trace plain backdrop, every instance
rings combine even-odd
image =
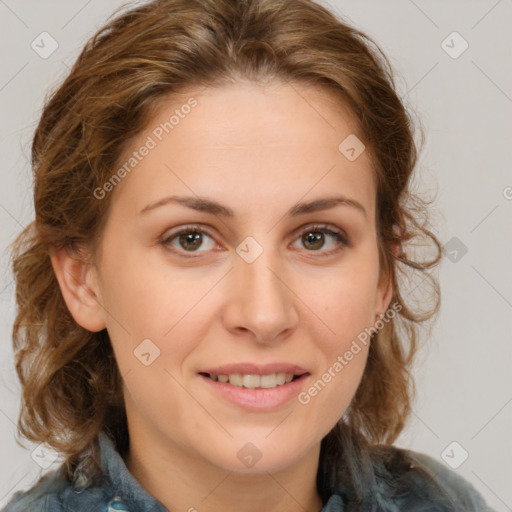
[[[443,244],[445,253],[439,271],[442,294],[441,312],[430,336],[425,342],[415,370],[418,393],[411,421],[396,445],[427,453],[441,461],[449,461],[457,472],[473,484],[496,511],[512,511],[512,451],[511,318],[512,300],[511,259],[512,158],[511,28],[512,4],[510,0],[486,1],[366,0],[338,1],[322,2],[374,38],[388,55],[396,72],[400,93],[421,118],[427,135],[419,167],[418,189],[437,197],[432,212],[432,228]],[[0,277],[0,506],[5,504],[14,491],[30,487],[43,470],[33,459],[34,444],[23,450],[15,440],[20,391],[13,364],[11,333],[14,316],[14,285],[9,265],[8,245],[33,216],[29,145],[47,92],[63,79],[86,41],[122,2],[110,0],[26,1],[0,0],[0,177],[1,272]],[[46,38],[45,48],[51,55],[32,49],[41,38]]]

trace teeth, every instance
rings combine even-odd
[[[242,375],[241,379],[243,387],[251,389],[253,389],[257,387],[260,387],[261,381],[261,377],[258,375]]]
[[[260,380],[259,386],[262,388],[272,388],[276,386],[277,384],[277,378],[276,374],[270,374],[268,375],[262,375],[259,380]]]
[[[242,375],[240,374],[231,374],[233,375],[229,375],[229,382],[233,385],[240,387],[243,385],[242,379]]]
[[[243,374],[237,374],[223,375],[209,374],[210,378],[215,381],[225,383],[229,382],[232,385],[240,387],[244,387],[249,389],[262,388],[268,389],[283,385],[292,381],[295,374],[275,373],[272,374],[261,375]]]

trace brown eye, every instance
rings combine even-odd
[[[181,247],[187,250],[192,250],[194,251],[200,247],[203,242],[202,239],[202,234],[198,232],[187,232],[189,233],[179,234],[179,242]]]
[[[161,241],[162,245],[170,247],[174,251],[180,253],[196,253],[200,254],[208,251],[214,248],[216,244],[212,237],[202,229],[193,227],[185,227],[174,233],[172,233]]]
[[[309,252],[317,252],[323,256],[327,256],[339,251],[344,247],[350,246],[348,238],[341,232],[335,231],[324,226],[314,226],[304,229],[300,235],[300,241],[302,246]],[[325,248],[328,250],[320,250]]]
[[[316,250],[321,249],[325,242],[324,237],[324,233],[309,231],[301,236],[305,247],[311,250]]]

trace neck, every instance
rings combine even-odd
[[[263,510],[271,510],[275,512],[319,512],[323,505],[316,488],[316,475],[318,468],[320,445],[316,446],[292,467],[271,473],[267,471],[259,474],[245,474],[226,470],[200,459],[197,455],[186,452],[179,446],[167,443],[163,451],[161,444],[149,441],[147,436],[138,436],[130,432],[130,446],[124,460],[129,470],[142,487],[164,505],[169,511],[208,512],[216,512],[220,510],[232,510],[235,503],[238,512],[259,512]]]

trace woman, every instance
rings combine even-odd
[[[368,38],[311,1],[161,0],[142,5],[116,17],[87,43],[66,80],[47,102],[34,137],[31,157],[35,176],[35,221],[22,232],[13,248],[18,310],[13,330],[18,374],[23,388],[19,430],[28,440],[45,443],[65,455],[65,463],[24,493],[17,493],[5,511],[88,510],[172,511],[261,510],[304,511],[489,510],[478,492],[458,475],[427,455],[391,446],[409,419],[413,390],[410,370],[417,347],[417,326],[437,312],[438,285],[427,273],[440,259],[439,241],[418,219],[425,205],[410,193],[409,185],[417,156],[410,117],[396,94],[388,61]],[[433,282],[435,305],[430,311],[418,311],[408,304],[401,276],[422,272]],[[408,242],[417,236],[429,239],[438,252],[427,262],[413,257]]]

